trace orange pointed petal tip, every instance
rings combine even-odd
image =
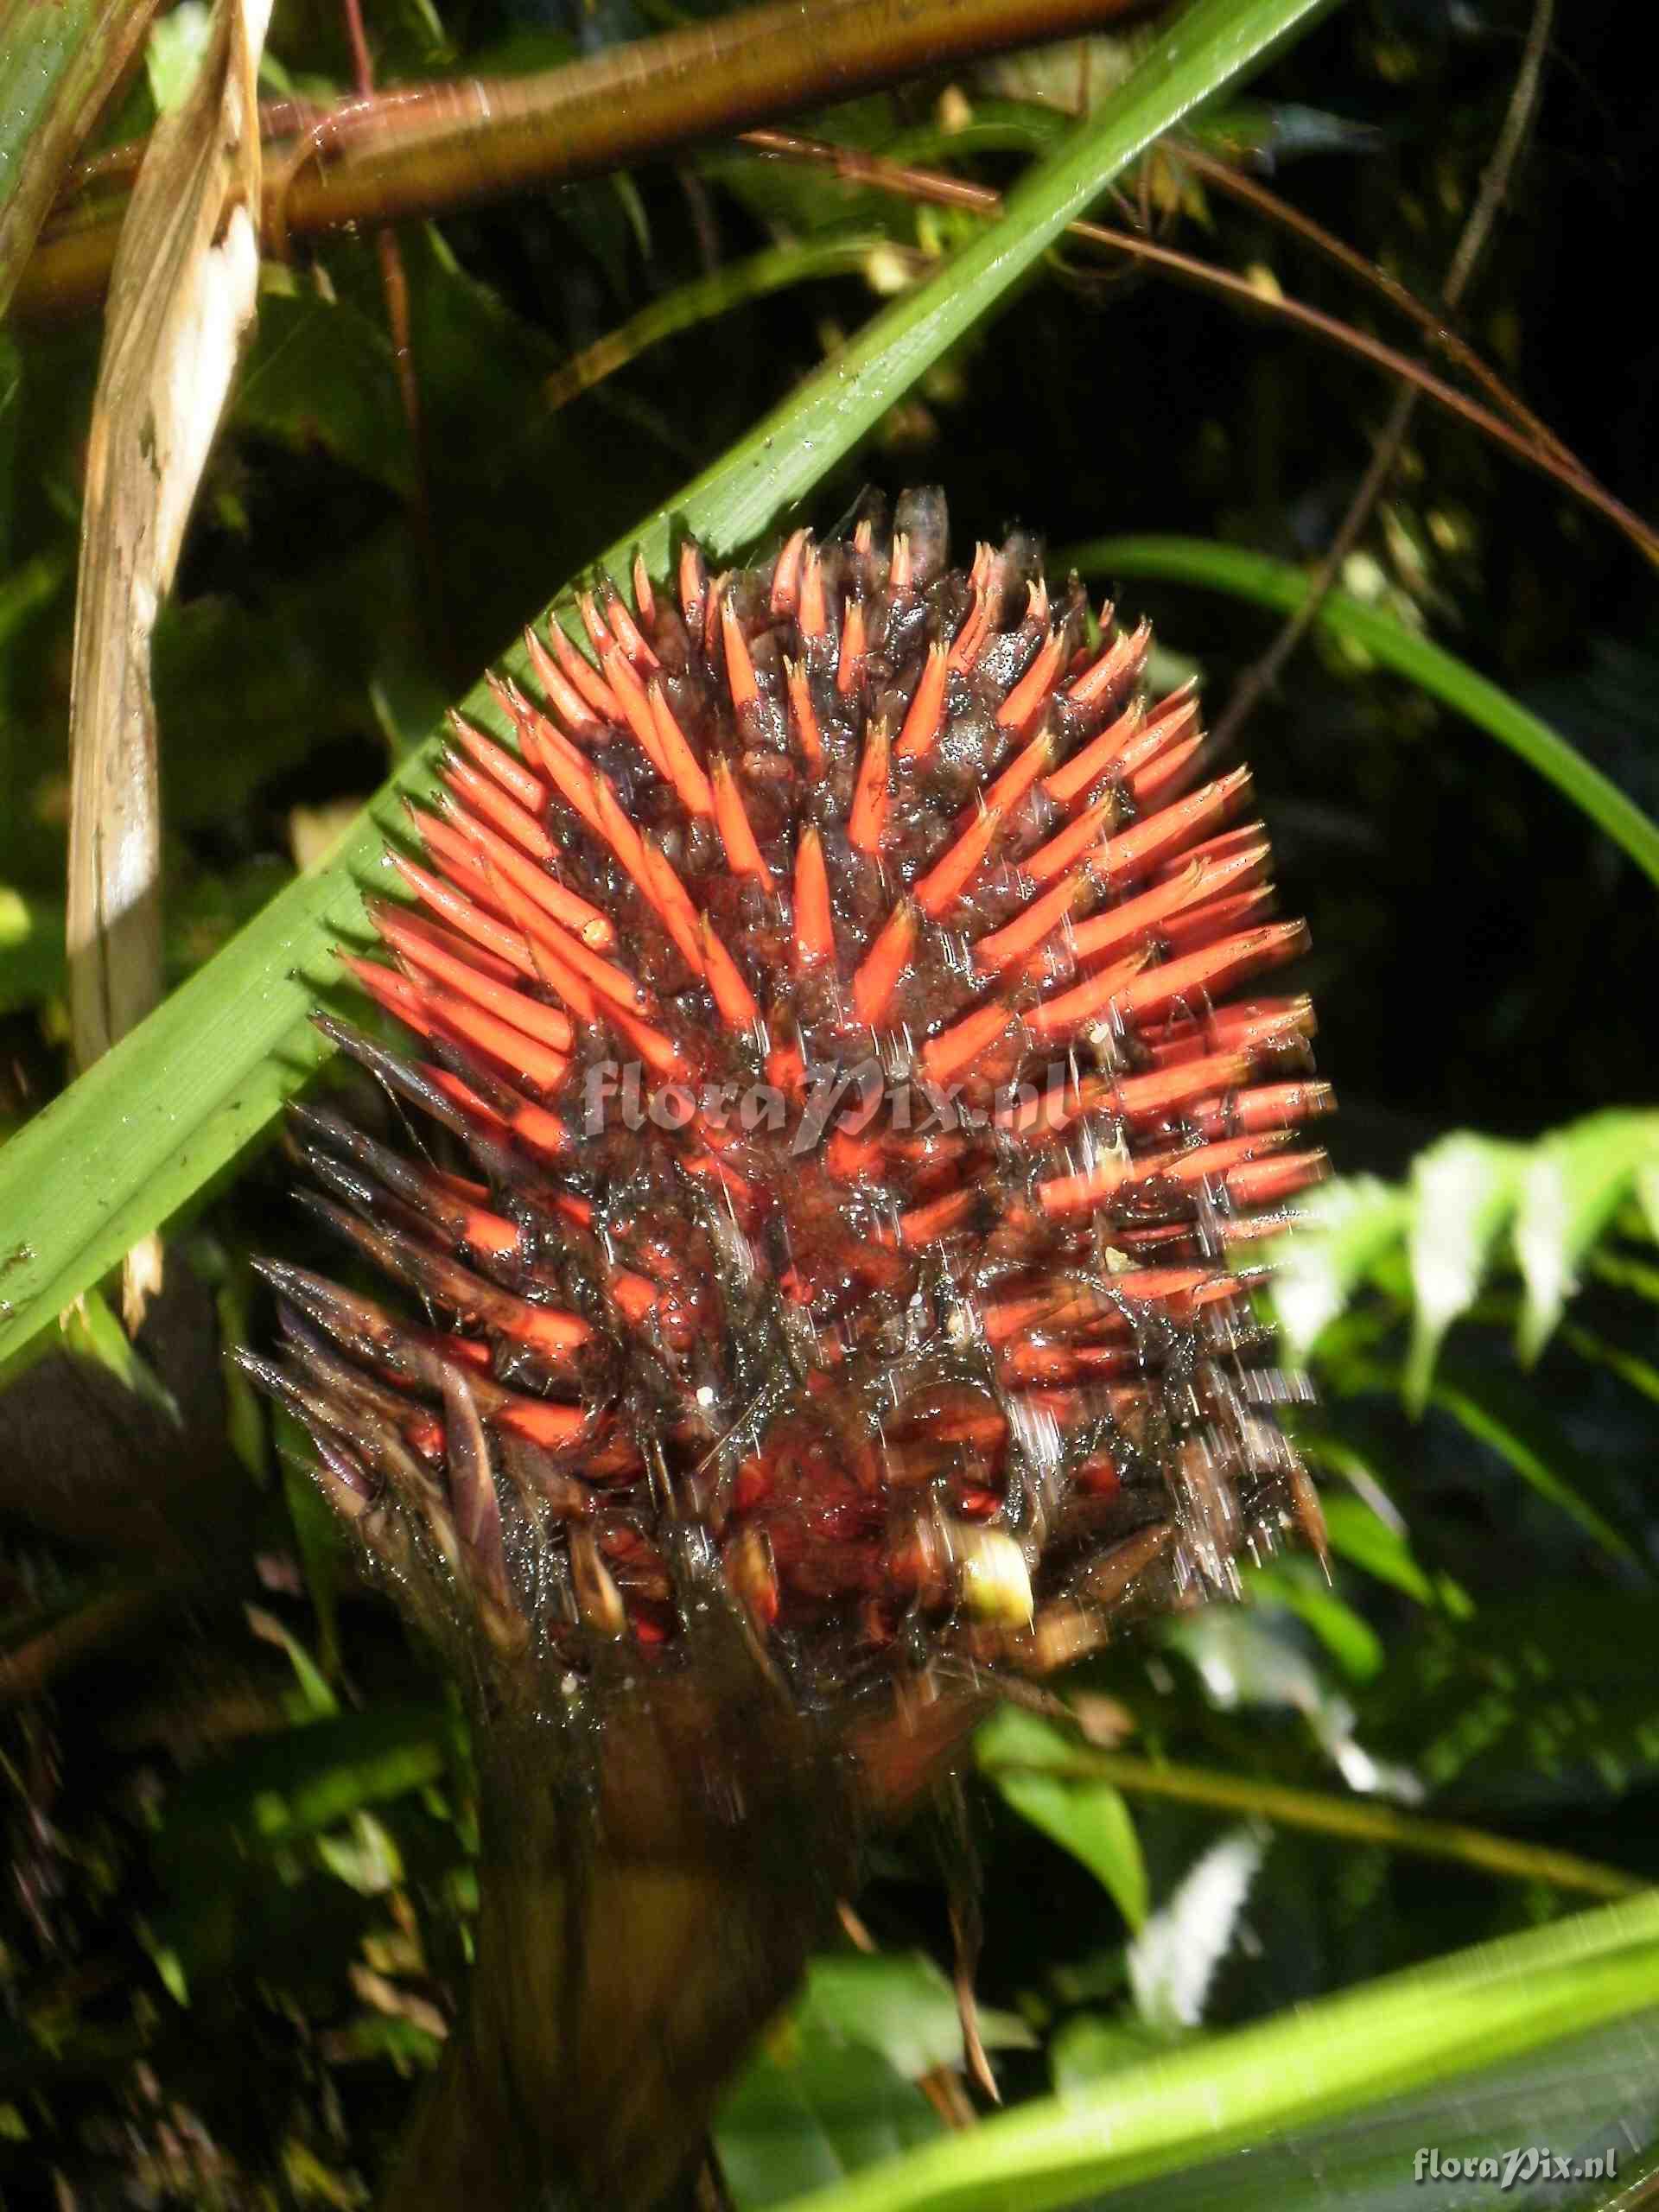
[[[945,647],[938,642],[931,644],[895,748],[899,759],[911,759],[930,752],[937,741],[941,726],[950,662]]]
[[[997,711],[996,719],[999,727],[1014,730],[1022,729],[1046,699],[1059,673],[1065,657],[1065,634],[1064,629],[1056,629],[1048,634],[1024,675],[1014,684]]]
[[[392,968],[355,956],[337,946],[334,954],[339,963],[348,970],[373,1000],[419,1035],[430,1039],[435,1027],[425,995],[414,982]]]
[[[711,777],[715,820],[729,867],[734,874],[756,876],[768,894],[775,894],[776,886],[754,836],[732,766],[724,757],[713,763]]]
[[[1052,759],[1054,741],[1052,734],[1043,729],[1020,750],[994,782],[986,795],[986,805],[1006,816],[1011,813],[1041,774]]]
[[[1098,856],[1102,874],[1114,881],[1145,875],[1154,866],[1185,851],[1198,839],[1217,828],[1249,800],[1251,777],[1248,766],[1242,766],[1132,825],[1110,839]]]
[[[798,620],[803,635],[811,639],[820,639],[829,636],[830,626],[823,586],[821,556],[816,546],[809,546],[803,562]]]
[[[707,818],[715,812],[713,795],[708,778],[670,706],[661,680],[652,680],[646,693],[647,703],[668,778],[690,812]]]
[[[1014,1020],[1012,1009],[1005,1001],[995,1000],[963,1017],[925,1045],[920,1057],[924,1072],[931,1082],[942,1084],[987,1054],[1007,1033]]]
[[[615,944],[615,931],[608,918],[527,858],[506,840],[451,802],[448,818],[409,807],[410,819],[428,850],[442,863],[452,877],[463,881],[486,904],[499,904],[493,870],[498,870],[551,918],[577,936],[586,946],[603,950]],[[586,804],[591,808],[591,795],[584,794]]]
[[[1173,916],[1161,932],[1167,954],[1172,958],[1197,951],[1254,928],[1268,919],[1276,908],[1276,893],[1273,884],[1265,882],[1230,896],[1205,900]]]
[[[1271,997],[1222,1005],[1198,1020],[1185,1013],[1142,1031],[1141,1041],[1151,1069],[1160,1072],[1178,1069],[1215,1053],[1237,1051],[1263,1059],[1288,1052],[1300,1053],[1318,1028],[1311,998],[1304,994],[1291,997]]]
[[[649,838],[640,841],[649,886],[647,893],[685,962],[695,976],[702,978],[705,966],[696,909],[671,862],[656,842]]]
[[[1059,878],[1046,893],[1033,901],[1005,925],[976,941],[971,952],[976,967],[983,974],[996,974],[1033,955],[1053,932],[1095,897],[1095,887],[1086,871],[1075,870]]]
[[[378,1002],[418,1034],[429,1039],[446,1034],[478,1047],[508,1070],[516,1080],[526,1081],[550,1093],[561,1084],[569,1067],[569,1058],[547,1048],[468,1000],[436,987],[422,987],[396,971],[340,951],[338,957]]]
[[[1092,665],[1071,683],[1068,696],[1073,706],[1083,711],[1105,711],[1126,687],[1138,677],[1150,649],[1151,623],[1143,620],[1133,632],[1122,633],[1103,649]]]
[[[808,672],[800,661],[785,661],[785,664],[792,726],[809,769],[816,775],[823,771],[824,758],[821,737],[812,702]]]
[[[467,969],[473,976],[512,989],[520,979],[512,963],[398,902],[371,894],[365,901],[365,911],[385,944],[400,951],[409,951],[411,946],[426,948],[432,957]],[[428,967],[431,974],[443,973],[441,968]],[[424,963],[413,953],[417,966]]]
[[[578,594],[577,605],[582,624],[596,656],[602,658],[615,643],[613,634],[598,609],[594,594],[589,591]]]
[[[1085,746],[1045,779],[1044,790],[1058,803],[1069,807],[1104,775],[1115,768],[1143,726],[1144,714],[1140,703],[1132,702],[1124,712]]]
[[[862,602],[855,598],[848,600],[844,613],[836,680],[837,692],[844,697],[855,690],[862,681],[866,653],[866,628]]]
[[[591,792],[592,762],[588,756],[550,726],[543,724],[541,732],[531,734],[531,742],[538,746],[538,760],[551,785],[591,829],[597,827]],[[592,727],[595,739],[604,734],[596,723]]]
[[[1241,1126],[1257,1128],[1266,1126],[1268,1119],[1275,1115],[1289,1126],[1335,1112],[1338,1103],[1333,1085],[1323,1080],[1302,1080],[1295,1082],[1259,1085],[1240,1092],[1231,1104],[1231,1109]]]
[[[536,683],[541,690],[550,709],[568,731],[585,744],[591,744],[602,734],[604,724],[583,695],[576,690],[532,627],[525,627],[524,639]]]
[[[447,757],[442,778],[448,788],[521,850],[538,861],[550,860],[554,851],[552,841],[539,822],[505,791],[502,786],[455,753]]]
[[[446,717],[452,734],[471,759],[533,815],[546,804],[547,791],[541,779],[533,771],[452,708]],[[534,711],[510,682],[490,672],[486,678],[493,695],[520,731]]]
[[[899,531],[894,536],[888,579],[890,590],[896,595],[907,595],[913,589],[913,557],[911,540],[907,532]]]
[[[729,594],[721,593],[720,608],[721,630],[724,646],[728,686],[734,709],[738,714],[758,702],[759,690],[750,652]]]
[[[547,636],[556,662],[567,680],[603,722],[620,724],[623,719],[620,705],[602,676],[575,646],[555,613],[547,617]]]
[[[1243,1051],[1209,1054],[1169,1070],[1122,1078],[1110,1094],[1116,1108],[1128,1120],[1153,1120],[1178,1114],[1212,1092],[1230,1090],[1247,1079],[1252,1065],[1249,1055]]]
[[[794,875],[794,938],[797,973],[835,958],[833,911],[821,836],[815,824],[807,823],[798,836]]]
[[[1027,1020],[1036,1034],[1053,1038],[1073,1035],[1090,1024],[1111,1017],[1133,1025],[1180,1004],[1200,1004],[1231,988],[1247,977],[1295,957],[1306,949],[1308,939],[1305,924],[1294,922],[1252,930],[1162,964],[1125,976],[1123,962],[1108,967],[1075,988],[1032,1010]]]
[[[1275,1205],[1328,1178],[1330,1172],[1329,1159],[1322,1148],[1301,1152],[1285,1151],[1266,1158],[1249,1160],[1227,1172],[1224,1179],[1230,1200],[1242,1208]]]
[[[571,955],[584,957],[580,941],[523,891],[505,869],[495,867],[486,854],[480,855],[480,871],[488,899],[515,926],[510,930],[455,893],[453,905],[439,905],[431,899],[416,874],[400,868],[406,881],[467,936],[498,954],[509,968],[548,985],[582,1021],[594,1020],[593,995],[575,969]]]
[[[799,604],[803,563],[810,533],[804,527],[792,532],[780,550],[775,563],[769,601],[772,612],[783,618],[794,614]]]
[[[886,720],[877,719],[868,729],[856,779],[848,827],[849,840],[855,849],[872,856],[879,851],[889,810],[889,745]]]
[[[982,809],[975,820],[938,862],[913,887],[912,895],[922,912],[937,921],[963,893],[983,861],[1001,827],[1002,818],[999,810],[988,806]]]
[[[393,847],[387,847],[385,860],[427,907],[523,975],[534,973],[529,945],[523,935],[486,912],[456,888]]]
[[[919,925],[915,906],[907,899],[898,906],[874,939],[855,972],[853,982],[853,1001],[858,1022],[873,1028],[882,1022],[913,954]]]
[[[660,666],[658,656],[639,630],[620,593],[611,584],[607,594],[606,613],[609,626],[618,645],[632,664],[652,671]],[[636,560],[636,595],[639,570]]]
[[[1071,1039],[1091,1026],[1122,1018],[1119,993],[1142,970],[1151,955],[1143,948],[1091,975],[1084,982],[1027,1011],[1027,1020],[1034,1036],[1049,1040]]]
[[[531,1036],[527,1027],[482,1002],[482,992],[462,993],[432,985],[423,991],[425,1007],[439,1032],[447,1031],[489,1055],[507,1071],[515,1084],[528,1084],[545,1095],[553,1095],[561,1087],[571,1065],[569,1054]]]
[[[1046,884],[1073,868],[1102,845],[1120,812],[1116,793],[1109,787],[1077,815],[1074,820],[1035,851],[1021,856],[1019,868],[1039,884]]]
[[[760,1020],[759,1006],[728,949],[721,940],[706,912],[698,918],[705,976],[723,1023],[734,1032],[747,1033],[754,1029]]]
[[[1056,1218],[1090,1211],[1135,1184],[1194,1192],[1205,1185],[1224,1187],[1233,1202],[1245,1206],[1269,1203],[1290,1196],[1320,1179],[1329,1171],[1325,1155],[1321,1151],[1294,1152],[1287,1149],[1291,1133],[1283,1129],[1134,1160],[1113,1157],[1084,1173],[1047,1179],[1038,1186],[1044,1212]],[[1126,1273],[1113,1284],[1127,1295],[1168,1294],[1168,1288],[1152,1269]],[[1238,1277],[1223,1278],[1230,1289],[1241,1287]],[[1189,1293],[1197,1287],[1189,1281],[1179,1287]]]
[[[1264,823],[1258,820],[1238,825],[1192,845],[1160,864],[1154,872],[1154,882],[1179,874],[1194,861],[1219,865],[1248,849],[1255,852],[1257,869],[1264,869],[1271,851]],[[1248,875],[1234,880],[1241,882],[1251,880]]]
[[[1205,766],[1211,750],[1209,737],[1200,732],[1180,742],[1160,747],[1156,755],[1147,766],[1126,777],[1126,787],[1135,805],[1144,814],[1166,807],[1190,785]]]
[[[708,571],[700,545],[690,537],[682,543],[677,563],[677,586],[683,620],[694,638],[702,631],[709,588]]]
[[[639,622],[650,626],[655,624],[656,612],[654,590],[642,550],[635,550],[632,564],[632,582],[637,617]]]
[[[641,678],[619,646],[607,646],[601,658],[604,672],[619,702],[626,727],[658,774],[669,781],[667,767]]]
[[[1077,925],[1071,940],[1071,950],[1080,963],[1116,954],[1185,912],[1201,906],[1251,876],[1259,867],[1266,848],[1250,848],[1216,863],[1192,856],[1180,870]]]

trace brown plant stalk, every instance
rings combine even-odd
[[[1147,11],[1147,0],[815,0],[807,10],[781,0],[519,78],[420,86],[334,115],[301,141],[287,167],[273,162],[263,202],[266,242],[315,235],[353,224],[382,224],[505,197],[526,188],[607,170],[702,137],[1001,49],[1063,38]],[[83,311],[102,296],[119,226],[119,204],[44,238],[19,283],[16,306],[21,316],[55,317]]]

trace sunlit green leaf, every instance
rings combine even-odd
[[[134,1344],[101,1294],[94,1289],[85,1294],[64,1318],[63,1334],[65,1348],[91,1358],[118,1378],[136,1396],[165,1414],[175,1426],[183,1426],[177,1401]]]
[[[1368,1622],[1331,1588],[1327,1577],[1317,1564],[1302,1557],[1284,1557],[1248,1574],[1245,1588],[1253,1602],[1281,1605],[1311,1630],[1351,1681],[1370,1681],[1382,1670],[1385,1656],[1380,1639]]]
[[[1128,1955],[1129,1987],[1139,2015],[1154,2031],[1169,2037],[1199,2024],[1214,1975],[1232,1944],[1265,1848],[1262,1837],[1242,1829],[1213,1844],[1188,1871],[1173,1895],[1137,1934]]]
[[[962,2067],[963,2032],[956,1994],[941,1970],[922,1953],[823,1955],[809,1962],[800,2017],[845,2041],[868,2043],[907,2080],[917,2080],[940,2067]],[[982,2009],[976,2017],[981,2040],[987,2050],[1031,2046],[1036,2038],[1014,2015]]]
[[[1431,1578],[1416,1560],[1405,1531],[1391,1525],[1369,1503],[1357,1496],[1327,1492],[1322,1501],[1327,1535],[1332,1551],[1340,1558],[1428,1606],[1438,1604],[1459,1612],[1469,1610],[1469,1599],[1445,1577]],[[1323,1459],[1328,1456],[1322,1447],[1319,1456]]]
[[[1304,1356],[1341,1311],[1383,1252],[1397,1247],[1410,1222],[1409,1205],[1405,1193],[1375,1179],[1361,1177],[1334,1182],[1315,1192],[1295,1236],[1284,1241],[1274,1287],[1274,1306],[1292,1357]]]
[[[1072,1747],[1060,1729],[1033,1714],[1006,1705],[982,1725],[976,1738],[976,1758],[1011,1808],[1081,1861],[1102,1883],[1132,1929],[1143,1925],[1148,1907],[1147,1877],[1132,1815],[1121,1793],[1109,1783],[1028,1770],[1063,1759]]]
[[[1608,1112],[1558,1133],[1545,1141],[1526,1164],[1513,1237],[1528,1295],[1518,1339],[1523,1358],[1533,1359],[1541,1351],[1575,1286],[1579,1263],[1630,1192],[1638,1171],[1652,1174],[1659,1166],[1659,1114]]]
[[[941,2134],[942,2122],[920,2091],[866,2042],[841,2039],[821,2027],[801,2027],[788,2015],[748,2063],[725,2101],[712,2131],[723,2176],[741,2212],[777,2204],[804,2190],[817,2190]]]
[[[1411,1216],[1408,1240],[1414,1302],[1412,1344],[1407,1368],[1407,1401],[1420,1413],[1425,1402],[1436,1353],[1447,1326],[1473,1302],[1497,1236],[1510,1217],[1525,1154],[1522,1148],[1467,1134],[1456,1134],[1440,1141],[1414,1161],[1411,1180]]]
[[[62,904],[29,897],[7,886],[0,885],[0,1013],[41,1002],[60,987],[64,971],[64,923]]]
[[[207,47],[213,11],[204,0],[179,0],[152,27],[145,51],[146,73],[156,110],[163,115],[180,106],[191,89]]]

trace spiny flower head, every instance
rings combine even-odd
[[[534,1656],[587,1679],[607,1650],[661,1670],[696,1663],[696,1619],[714,1594],[739,1616],[799,1709],[834,1717],[941,1665],[1046,1667],[1096,1643],[1123,1607],[1231,1592],[1236,1557],[1319,1523],[1310,1484],[1272,1417],[1271,1348],[1251,1308],[1250,1249],[1323,1165],[1298,1128],[1330,1103],[1309,1072],[1306,998],[1236,995],[1303,949],[1302,925],[1277,920],[1247,772],[1212,760],[1192,690],[1147,696],[1149,629],[1090,617],[1077,581],[1053,594],[1025,536],[948,569],[943,498],[921,490],[833,543],[795,532],[767,567],[713,577],[689,541],[671,590],[635,568],[632,607],[609,582],[578,601],[585,652],[556,624],[526,637],[535,695],[493,677],[513,748],[456,715],[439,792],[388,860],[399,895],[371,904],[385,958],[341,956],[365,992],[417,1041],[397,1051],[327,1015],[321,1026],[418,1117],[419,1143],[395,1150],[318,1103],[293,1109],[316,1213],[395,1292],[384,1300],[273,1262],[283,1350],[256,1370],[310,1429],[322,1486],[424,1621],[462,1639],[486,1695],[506,1699]]]

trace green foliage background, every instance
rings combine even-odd
[[[404,423],[372,241],[341,238],[266,276],[257,338],[156,645],[167,829],[171,1030],[38,1124],[63,1082],[64,733],[76,529],[96,327],[0,332],[0,1115],[28,1136],[1,1155],[0,1315],[21,1354],[0,1405],[0,1674],[10,1878],[0,1921],[0,2183],[22,2202],[248,2205],[359,2202],[441,2041],[469,1943],[471,1802],[464,1733],[442,1688],[337,1546],[295,1448],[201,1344],[259,1337],[248,1255],[306,1250],[266,1114],[303,1071],[293,1040],[373,840],[296,881],[319,823],[363,802],[553,589],[637,529],[660,567],[668,501],[734,553],[798,498],[828,527],[866,484],[944,483],[961,546],[1025,520],[1159,626],[1168,674],[1198,669],[1212,715],[1338,524],[1389,397],[1376,374],[1224,302],[1042,239],[1133,105],[1071,143],[1053,105],[1123,79],[1152,35],[925,79],[810,120],[819,135],[1013,186],[1027,268],[992,307],[962,289],[996,264],[982,226],[726,148],[403,232],[423,435]],[[1320,1397],[1294,1416],[1327,1486],[1334,1576],[1292,1557],[1249,1573],[1249,1609],[1189,1617],[1104,1655],[1065,1684],[1083,1731],[1011,1710],[988,1729],[961,1823],[926,1822],[885,1847],[859,1905],[878,1952],[829,1956],[732,2094],[716,2143],[738,2204],[908,2205],[1408,2202],[1414,2148],[1618,2145],[1631,2175],[1659,2126],[1649,2050],[1659,1965],[1651,1897],[1608,1904],[1658,1874],[1659,1708],[1653,1660],[1659,1119],[1648,1111],[1659,677],[1651,569],[1611,530],[1427,409],[1342,590],[1247,736],[1289,907],[1308,912],[1340,1176],[1287,1255],[1274,1296]],[[1440,284],[1503,115],[1529,10],[1505,0],[1356,0],[1205,116],[1201,130],[1427,298]],[[1659,358],[1635,321],[1608,334],[1609,266],[1653,205],[1654,111],[1634,102],[1638,11],[1598,0],[1560,22],[1536,130],[1465,326],[1551,424],[1638,512],[1656,505],[1647,417]],[[533,66],[662,26],[627,0],[560,11],[407,0],[370,13],[379,80]],[[1124,203],[1187,249],[1403,342],[1368,295],[1185,171],[1166,149],[1122,179]],[[177,1227],[173,1288],[135,1348],[96,1289],[60,1336],[32,1336],[20,1286],[86,1255],[115,1200]],[[963,2104],[945,1872],[976,1860],[982,1882],[982,2024],[1009,2113],[949,2131]],[[327,97],[350,74],[333,10],[278,7],[267,89]],[[769,415],[893,342],[928,364],[854,426]],[[143,129],[200,33],[189,1],[161,20],[111,139]],[[211,1142],[143,1136],[140,1105],[201,1092]],[[620,365],[579,390],[612,334]]]

